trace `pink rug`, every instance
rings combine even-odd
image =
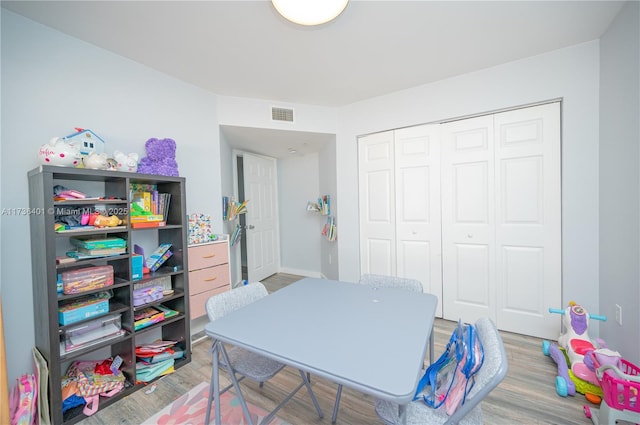
[[[153,416],[145,421],[143,425],[204,425],[207,403],[209,383],[203,382],[182,396]],[[221,421],[223,425],[243,425],[248,424],[239,401],[234,394],[228,391],[220,397],[221,409]],[[269,412],[247,402],[248,409],[253,423],[258,424]],[[274,416],[269,425],[291,425],[286,422]],[[212,403],[211,416],[211,422],[213,425],[215,418],[215,403]]]

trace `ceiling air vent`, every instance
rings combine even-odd
[[[272,107],[272,120],[275,121],[279,121],[292,122],[294,121],[293,116],[293,109],[284,108],[276,107]]]

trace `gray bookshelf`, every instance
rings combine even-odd
[[[121,172],[50,166],[43,165],[29,172],[30,221],[35,338],[36,347],[47,361],[49,372],[49,408],[52,424],[74,424],[86,418],[80,408],[62,415],[62,401],[61,382],[69,365],[76,360],[95,360],[118,356],[123,360],[121,369],[126,378],[125,389],[112,398],[100,397],[100,410],[144,386],[136,381],[135,346],[158,339],[178,341],[184,349],[186,356],[175,361],[175,369],[179,368],[191,362],[189,292],[187,261],[187,233],[185,187],[185,178]],[[158,191],[171,194],[169,209],[165,227],[134,229],[125,222],[122,226],[55,232],[54,227],[56,216],[70,215],[85,211],[99,210],[127,219],[131,201],[131,184],[157,184]],[[59,325],[58,310],[60,305],[86,295],[98,293],[106,290],[111,291],[108,314],[119,315],[123,334],[95,341],[86,346],[70,351],[63,344],[65,333],[73,326],[94,320],[97,316],[67,326]],[[126,253],[112,256],[80,260],[70,263],[58,264],[56,257],[64,256],[71,246],[70,237],[80,236],[119,237],[127,241]],[[114,271],[114,285],[71,295],[59,294],[57,288],[58,275],[65,271],[110,264]],[[132,259],[133,245],[171,243],[173,255],[156,272],[144,275],[142,280],[132,281]],[[160,277],[171,280],[172,293],[150,303],[133,307],[133,286]],[[180,313],[143,329],[134,330],[134,316],[137,311],[160,303]],[[60,185],[83,192],[98,199],[54,201],[54,185]]]

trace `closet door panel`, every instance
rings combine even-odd
[[[359,186],[361,274],[367,273],[395,275],[396,271],[395,260],[396,256],[395,233],[395,223],[396,219],[395,202],[394,146],[392,131],[360,137],[358,143],[359,167]]]
[[[368,267],[366,273],[382,275],[395,275],[395,266],[394,261],[395,257],[393,254],[395,251],[394,241],[389,239],[376,239],[369,236],[364,253],[364,258],[366,258]]]
[[[501,329],[551,339],[557,334],[557,324],[549,317],[548,308],[555,305],[561,305],[561,204],[560,181],[560,103],[554,103],[495,114],[496,150],[496,244],[499,254],[496,280],[498,325]]]
[[[436,315],[441,317],[442,295],[440,193],[440,168],[439,125],[422,125],[394,131],[395,153],[395,185],[397,276],[417,279],[422,282],[424,292],[431,293],[438,297],[438,308]]]
[[[493,210],[495,197],[494,183],[493,116],[484,116],[443,124],[441,129],[442,169],[442,247],[443,269],[443,317],[447,319],[474,322],[480,317],[487,316],[495,320],[495,284],[495,250],[493,233],[495,226]]]
[[[455,297],[458,301],[475,307],[479,309],[486,309],[490,308],[489,292],[490,276],[490,268],[489,264],[490,250],[489,245],[471,244],[460,243],[455,245],[456,258],[452,260],[456,266],[456,292]]]

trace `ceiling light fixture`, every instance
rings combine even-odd
[[[277,11],[286,19],[297,24],[310,26],[315,25],[319,25],[330,21],[336,18],[346,7],[348,0],[272,0],[272,3]]]

